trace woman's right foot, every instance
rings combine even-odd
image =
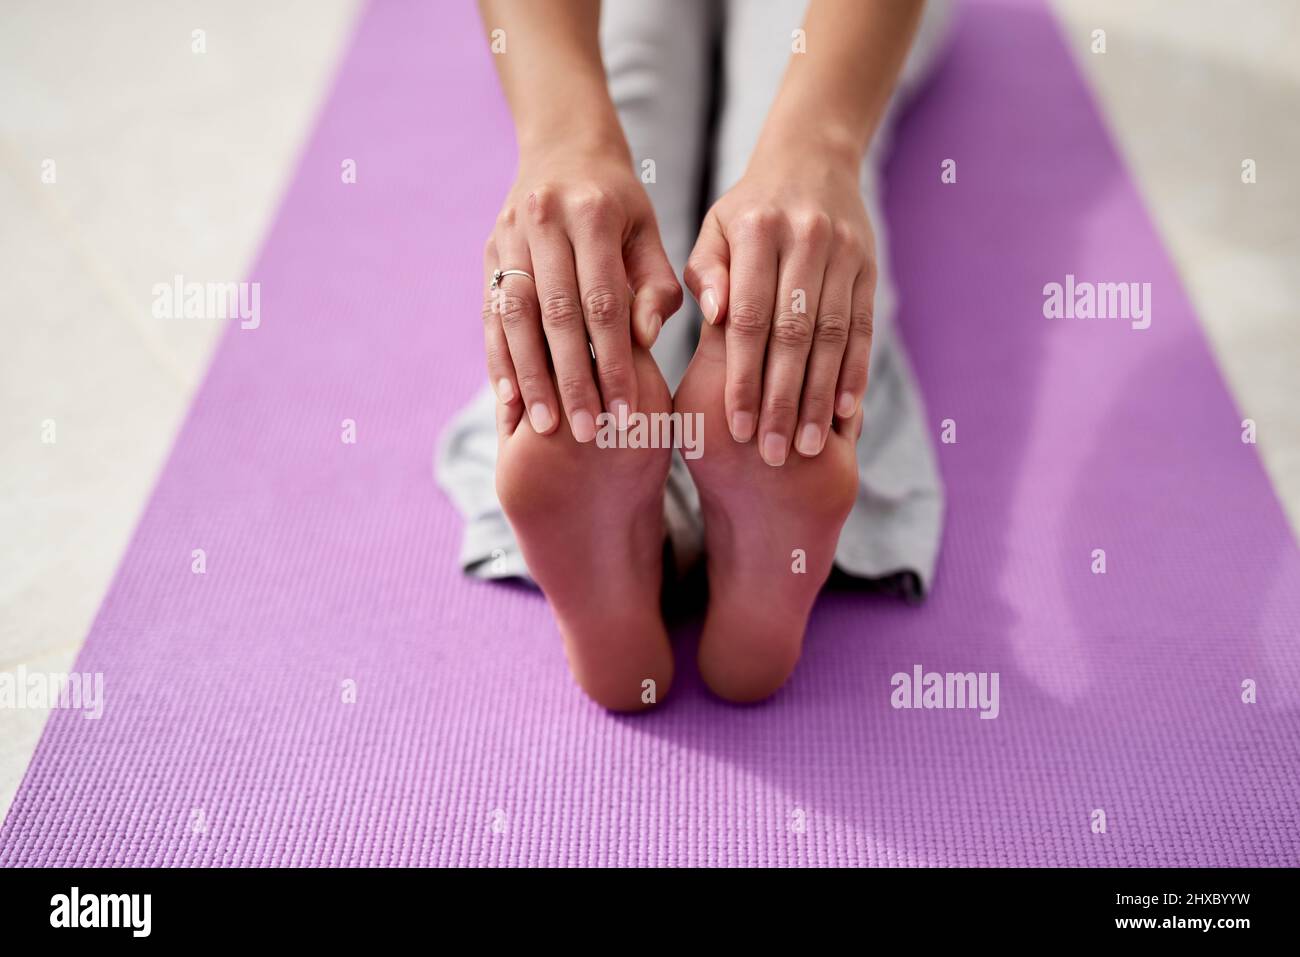
[[[664,543],[663,498],[672,450],[649,448],[602,448],[596,442],[578,443],[565,423],[549,435],[538,435],[517,408],[497,407],[502,417],[496,480],[499,499],[520,544],[529,572],[547,597],[561,631],[570,668],[577,682],[598,704],[615,711],[642,710],[663,699],[671,684],[674,660],[660,611]],[[653,359],[646,350],[634,349],[639,413],[671,412],[671,396]]]

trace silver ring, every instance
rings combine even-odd
[[[525,271],[517,269],[509,269],[503,270],[499,268],[493,271],[490,287],[491,290],[497,290],[500,286],[501,280],[508,276],[516,275],[524,277],[535,283],[534,277],[529,273]]]

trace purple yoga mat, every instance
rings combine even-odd
[[[746,864],[1077,865],[1300,864],[1300,555],[1224,386],[1181,287],[1050,16],[1039,3],[977,3],[965,8],[948,61],[900,131],[888,195],[905,333],[934,423],[956,420],[957,444],[937,445],[951,504],[934,596],[920,609],[863,594],[828,594],[816,607],[801,669],[779,697],[760,708],[731,708],[707,696],[693,668],[694,635],[681,637],[679,682],[666,706],[647,717],[612,717],[588,702],[570,680],[542,597],[528,589],[467,581],[455,566],[461,524],[430,475],[435,433],[480,382],[480,247],[513,167],[512,135],[471,5],[372,4],[250,278],[262,284],[262,327],[226,335],[79,659],[78,670],[105,673],[103,720],[54,712],[0,837],[2,864]],[[1042,287],[1069,274],[1088,280],[1151,282],[1154,323],[1143,332],[1118,321],[1044,320]],[[890,708],[891,674],[924,669],[1000,673],[1000,715]],[[958,183],[939,182],[945,158],[958,160]],[[191,574],[194,548],[207,551],[207,574]],[[1241,702],[1243,679],[1257,682],[1258,704]],[[346,158],[357,160],[357,184],[339,181]],[[342,419],[356,420],[356,444],[340,441]],[[1095,548],[1106,549],[1107,574],[1090,572]]]

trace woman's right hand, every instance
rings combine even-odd
[[[522,401],[513,418],[526,411],[534,431],[547,435],[558,426],[561,405],[578,442],[589,442],[596,436],[596,417],[604,410],[618,416],[622,403],[630,414],[638,406],[632,358],[633,343],[649,349],[663,322],[681,306],[682,290],[664,251],[651,203],[633,169],[625,147],[579,151],[560,146],[544,156],[521,156],[518,178],[507,196],[485,249],[483,313],[488,372],[499,401],[510,407]],[[535,277],[507,276],[495,291],[488,288],[495,269],[525,271]]]

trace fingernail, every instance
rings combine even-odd
[[[737,442],[744,443],[748,442],[752,436],[754,428],[754,417],[752,413],[746,412],[734,412],[731,418],[731,429],[733,437]]]
[[[823,439],[821,429],[815,424],[809,423],[804,425],[800,431],[797,443],[797,448],[801,455],[810,457],[815,456],[822,450]]]
[[[614,416],[616,428],[620,431],[625,431],[627,427],[630,408],[627,402],[621,399],[617,399],[610,402],[609,409]]]
[[[761,442],[761,456],[768,465],[778,467],[784,464],[787,454],[787,439],[775,433],[768,433]]]
[[[571,415],[571,426],[574,437],[580,443],[590,442],[595,436],[596,429],[593,416],[585,410],[579,410]]]
[[[708,288],[704,292],[701,298],[701,305],[705,319],[711,324],[715,324],[719,309],[717,296],[712,288]]]
[[[546,405],[542,403],[535,403],[530,410],[530,420],[534,430],[539,434],[545,434],[551,429],[553,422],[551,414]]]
[[[854,395],[850,391],[845,391],[840,394],[837,405],[837,414],[842,418],[850,418],[856,413],[857,401]]]
[[[504,404],[508,404],[514,399],[514,390],[509,378],[501,377],[496,384],[496,390],[500,401]]]
[[[662,318],[658,313],[654,313],[650,317],[647,323],[648,342],[651,346],[656,341],[663,324]]]

